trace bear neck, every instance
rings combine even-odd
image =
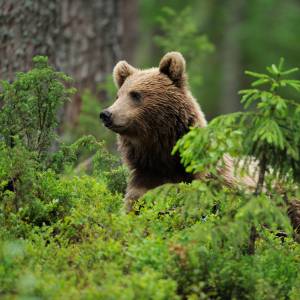
[[[150,140],[146,137],[131,138],[124,136],[119,136],[119,144],[120,152],[123,153],[123,157],[124,161],[132,172],[132,180],[137,185],[143,186],[148,188],[152,188],[162,184],[163,183],[191,182],[192,178],[192,175],[187,173],[180,162],[179,154],[171,155],[172,150],[177,140],[189,130],[188,126],[185,126],[184,130],[180,127],[180,132],[176,131],[168,131],[168,135],[153,133]]]

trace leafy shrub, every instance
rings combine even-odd
[[[244,166],[249,167],[254,158],[259,163],[259,179],[257,183],[257,192],[261,192],[267,174],[272,174],[274,179],[279,178],[288,180],[290,173],[295,180],[299,180],[300,168],[300,104],[295,101],[282,98],[278,89],[290,87],[300,92],[300,80],[284,78],[299,70],[296,68],[284,71],[282,58],[277,67],[273,65],[267,68],[268,74],[262,74],[248,71],[246,74],[259,78],[252,83],[253,88],[241,91],[242,101],[246,109],[252,105],[253,109],[246,112],[240,112],[218,117],[210,123],[207,128],[195,128],[176,144],[174,151],[179,151],[182,156],[182,161],[189,171],[196,172],[202,172],[206,170],[213,173],[217,165],[227,152],[234,157],[246,156]],[[258,88],[265,85],[267,89]],[[205,153],[210,153],[206,159]]]
[[[14,147],[16,136],[28,150],[37,152],[38,158],[41,159],[46,155],[49,148],[53,142],[57,125],[57,114],[63,103],[69,100],[69,97],[76,91],[72,88],[65,88],[63,82],[69,82],[71,78],[60,72],[56,72],[48,64],[48,59],[45,57],[38,56],[33,59],[34,65],[34,69],[26,73],[18,73],[14,82],[1,81],[1,92],[0,96],[3,103],[0,113],[0,134],[8,147]]]
[[[73,142],[77,139],[81,137],[86,135],[90,135],[94,136],[98,140],[106,140],[106,145],[111,151],[115,151],[116,140],[116,136],[102,124],[99,120],[99,115],[100,111],[107,107],[112,103],[115,98],[114,96],[115,92],[115,86],[111,77],[108,77],[105,82],[106,83],[100,86],[107,92],[107,97],[110,101],[99,101],[95,95],[93,95],[91,91],[87,90],[84,91],[81,96],[82,101],[81,106],[78,122],[70,128],[65,123],[62,139],[68,143]]]
[[[15,234],[26,235],[31,225],[39,226],[53,224],[69,213],[75,202],[71,188],[69,184],[62,175],[69,175],[72,182],[73,169],[80,158],[94,155],[94,175],[99,182],[105,182],[114,193],[122,193],[126,184],[126,170],[120,166],[119,160],[106,151],[103,143],[97,142],[93,136],[84,136],[70,145],[59,143],[56,136],[57,114],[74,90],[70,88],[65,88],[63,83],[70,81],[69,77],[52,69],[47,63],[47,57],[35,57],[34,62],[34,68],[26,73],[18,73],[15,81],[11,83],[3,81],[1,95],[3,106],[0,111],[0,199],[0,221],[3,228],[15,229]]]
[[[70,145],[57,144],[57,150],[39,155],[39,151],[28,147],[23,135],[13,135],[13,146],[4,139],[0,142],[0,292],[2,299],[163,299],[299,299],[300,247],[292,238],[292,232],[286,212],[286,201],[292,196],[297,197],[297,158],[293,156],[294,162],[288,157],[273,164],[272,159],[276,139],[265,139],[259,144],[268,147],[268,162],[262,190],[252,193],[239,187],[227,188],[218,177],[218,166],[225,153],[235,156],[250,155],[261,161],[261,152],[249,152],[245,147],[246,132],[260,130],[261,126],[255,127],[261,119],[256,120],[251,128],[243,127],[243,113],[251,123],[258,113],[267,113],[266,118],[271,118],[282,127],[297,126],[297,121],[285,124],[283,120],[296,118],[295,111],[285,115],[277,112],[273,105],[274,100],[262,97],[258,99],[257,110],[218,118],[205,129],[195,128],[178,142],[174,151],[180,151],[184,163],[191,172],[208,171],[216,176],[187,184],[168,184],[150,191],[136,203],[136,214],[124,214],[122,202],[123,193],[126,185],[127,171],[121,166],[117,158],[108,153],[102,142],[97,142],[93,136],[85,136]],[[296,148],[299,132],[288,130],[282,136]],[[279,177],[282,181],[282,193],[268,183],[277,184]],[[265,101],[271,102],[262,109],[259,103]],[[288,144],[284,142],[282,151],[288,151]],[[92,162],[85,160],[93,154]],[[282,165],[289,175],[285,176]],[[84,159],[78,166],[80,156]],[[246,158],[245,167],[250,163]],[[273,90],[273,96],[279,101]]]

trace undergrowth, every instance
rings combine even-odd
[[[289,200],[298,198],[299,152],[299,106],[280,97],[277,88],[265,93],[258,89],[244,91],[244,101],[257,100],[257,106],[245,113],[221,117],[204,129],[195,128],[177,144],[174,151],[179,151],[186,167],[192,172],[210,171],[213,176],[190,184],[167,184],[149,192],[135,204],[136,214],[125,214],[122,199],[126,184],[127,172],[118,159],[107,152],[103,144],[91,136],[83,137],[72,145],[61,144],[55,132],[57,112],[73,91],[64,87],[66,76],[52,69],[45,58],[37,57],[35,68],[31,72],[19,74],[13,83],[2,82],[0,96],[3,104],[0,114],[0,299],[9,299],[224,299],[300,299],[300,247],[294,240],[294,233],[286,212]],[[243,168],[247,169],[253,159],[258,162],[259,179],[255,193],[239,187],[227,188],[219,179],[219,164],[225,152],[236,158],[240,155],[251,159],[245,159]],[[260,81],[254,84],[274,82],[283,86],[280,76],[290,75],[276,66],[279,74],[264,75],[253,73]],[[78,167],[79,159],[93,156],[91,167],[87,170]],[[290,80],[290,85],[299,88],[299,82]],[[268,153],[262,164],[262,153]]]

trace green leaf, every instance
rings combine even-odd
[[[245,74],[253,77],[262,78],[269,78],[269,76],[265,74],[255,72],[249,71],[245,71]]]
[[[277,68],[275,64],[272,64],[271,66],[272,70],[276,76],[277,75],[279,74],[279,70]]]
[[[283,75],[290,75],[291,74],[299,71],[299,68],[294,68],[290,69],[281,73]]]
[[[253,82],[251,85],[254,87],[262,85],[268,83],[270,83],[270,81],[271,80],[262,78],[258,80]]]

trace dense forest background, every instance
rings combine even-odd
[[[269,299],[300,299],[300,76],[300,2],[296,0],[187,0],[0,0],[0,299],[89,299],[122,300]],[[122,59],[139,68],[157,67],[160,59],[167,51],[180,51],[186,59],[190,87],[210,123],[204,128],[193,128],[176,143],[172,153],[179,154],[186,171],[205,175],[191,183],[167,184],[150,191],[135,203],[131,213],[125,213],[123,200],[129,174],[116,150],[116,136],[100,123],[99,113],[114,101],[117,92],[112,79],[113,66]],[[225,163],[224,158],[233,158],[235,179],[250,175],[255,183],[252,188],[233,181],[229,184],[219,175]]]
[[[263,70],[265,66],[277,61],[282,56],[288,57],[287,63],[292,66],[299,66],[299,42],[300,4],[295,0],[280,1],[274,0],[257,0],[251,1],[239,0],[163,1],[147,0],[79,1],[16,1],[2,0],[0,6],[0,31],[1,79],[13,79],[16,71],[25,71],[31,67],[32,57],[37,54],[47,55],[54,66],[72,77],[78,90],[71,104],[67,105],[61,116],[63,123],[60,129],[66,140],[72,141],[82,133],[92,133],[109,139],[104,129],[96,125],[96,113],[109,104],[114,98],[114,89],[111,76],[112,69],[118,60],[125,59],[133,65],[143,68],[157,65],[161,56],[167,51],[174,50],[182,51],[186,58],[192,91],[195,95],[209,120],[220,114],[240,110],[238,91],[249,84],[243,70]]]

